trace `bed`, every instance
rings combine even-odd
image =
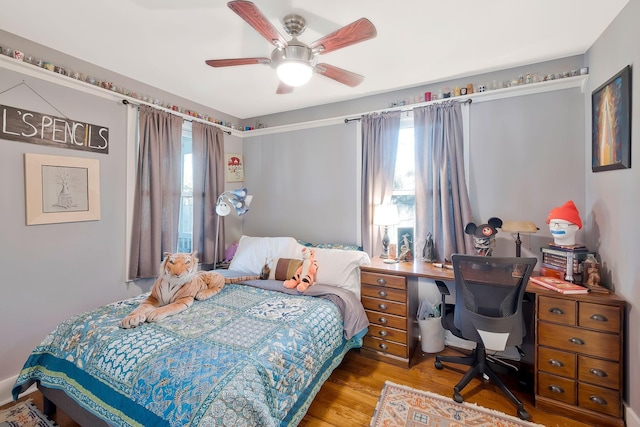
[[[318,249],[318,283],[302,294],[293,289],[285,289],[279,279],[253,280],[230,284],[209,300],[196,302],[186,311],[154,323],[146,323],[134,329],[123,329],[118,326],[120,320],[145,298],[146,294],[100,307],[72,317],[58,325],[30,354],[13,387],[14,400],[35,382],[46,397],[46,412],[56,404],[82,425],[147,426],[294,426],[299,423],[321,386],[350,349],[360,347],[369,324],[352,279],[359,277],[358,266],[370,261],[365,252],[334,249]],[[280,260],[295,259],[301,245],[292,238],[252,238],[244,235],[229,269],[220,273],[230,277],[252,274],[270,257]]]

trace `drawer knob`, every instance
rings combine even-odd
[[[555,308],[550,308],[549,311],[552,314],[559,315],[563,315],[565,314],[563,310],[559,308],[557,308],[553,307]]]
[[[579,345],[583,345],[585,344],[584,340],[583,340],[579,338],[571,337],[568,341],[573,344]]]
[[[388,331],[382,330],[379,333],[379,335],[384,337],[388,336]]]
[[[555,367],[562,367],[565,365],[559,360],[555,359],[551,359],[547,362],[551,365]]]
[[[379,348],[383,350],[387,350],[388,346],[385,344],[381,343],[380,345],[379,343]]]
[[[387,297],[387,293],[384,291],[379,291],[378,293],[380,297]]]
[[[378,306],[380,310],[386,310],[388,307],[384,304],[379,304]]]
[[[387,283],[385,279],[382,278],[378,278],[376,281],[377,283],[381,285],[385,285]]]
[[[379,322],[382,324],[387,324],[388,322],[388,321],[385,317],[381,317],[380,319],[379,317]]]
[[[606,405],[607,403],[607,402],[603,397],[593,395],[589,397],[589,400],[595,403],[602,405]]]
[[[559,386],[555,385],[554,385],[547,386],[551,392],[561,394],[565,392],[563,388]]]
[[[609,319],[605,316],[601,314],[593,314],[590,318],[595,321],[603,322],[607,322],[608,320]]]
[[[594,368],[592,368],[588,370],[592,375],[603,378],[608,376],[606,372],[602,370]]]

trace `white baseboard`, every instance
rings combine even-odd
[[[16,376],[5,379],[0,381],[0,406],[4,405],[13,401],[12,393],[11,392],[17,378],[17,374]],[[28,389],[20,395],[23,396],[31,393],[37,389],[35,384]]]
[[[640,427],[640,418],[630,407],[625,404],[625,421],[626,427]]]

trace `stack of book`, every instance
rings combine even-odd
[[[555,277],[569,282],[578,283],[582,283],[582,263],[590,253],[595,256],[595,252],[590,252],[586,246],[579,244],[568,246],[557,245],[553,243],[541,248],[542,254],[542,263],[540,267],[540,276]]]

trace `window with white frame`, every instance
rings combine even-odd
[[[415,228],[415,169],[414,136],[413,117],[410,115],[401,120],[401,126],[399,134],[396,163],[394,174],[392,197],[391,202],[397,205],[400,223],[395,228]],[[390,237],[391,243],[399,243],[397,233],[393,233],[396,235]]]
[[[182,134],[182,175],[181,198],[178,233],[178,243],[177,252],[191,252],[193,247],[192,243],[193,223],[193,182],[192,159],[192,145],[191,122],[185,121],[183,125]]]

